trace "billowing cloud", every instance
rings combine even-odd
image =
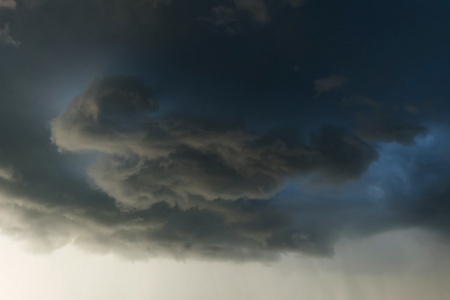
[[[20,51],[2,46],[0,104],[0,231],[30,242],[36,251],[50,251],[71,242],[92,251],[117,253],[132,258],[144,258],[155,255],[240,260],[268,260],[288,252],[325,256],[332,255],[335,242],[344,236],[361,237],[388,230],[411,227],[428,228],[449,237],[449,131],[436,131],[448,118],[447,90],[445,83],[446,62],[437,50],[446,48],[438,27],[446,22],[428,22],[429,15],[439,19],[437,6],[411,5],[407,9],[419,17],[401,22],[392,16],[403,15],[402,6],[394,5],[392,13],[368,3],[311,2],[298,10],[303,1],[276,0],[264,1],[142,1],[138,0],[34,1],[17,1],[23,7],[42,7],[37,9],[2,10],[11,25],[1,29],[2,44],[17,47],[16,35],[26,47]],[[83,90],[89,78],[106,70],[140,75],[160,88],[161,111],[154,92],[138,79],[127,77],[100,77]],[[340,106],[335,91],[367,95],[346,99],[346,106]],[[367,20],[386,20],[386,26],[377,26],[348,15],[358,16],[363,9],[367,14]],[[420,27],[410,39],[399,39],[405,29]],[[246,36],[226,36],[210,33],[211,28],[233,34],[245,32]],[[335,74],[333,70],[344,70],[350,80],[338,75],[322,78],[316,74]],[[311,87],[322,97],[320,101],[309,101]],[[58,115],[62,105],[79,92],[78,96]],[[410,48],[421,37],[426,47]],[[438,103],[421,104],[428,97],[440,99]],[[288,128],[268,134],[270,128]],[[346,38],[369,32],[360,39]],[[211,117],[223,112],[224,118]]]
[[[61,150],[72,151],[94,150],[105,154],[90,168],[89,173],[99,187],[126,207],[145,208],[159,201],[180,204],[186,202],[189,196],[199,196],[209,200],[219,199],[267,198],[282,188],[284,179],[308,173],[318,173],[328,181],[339,182],[357,178],[378,155],[371,147],[342,129],[331,126],[323,128],[313,136],[308,146],[298,141],[287,141],[282,138],[263,137],[250,133],[242,127],[223,121],[175,116],[158,117],[151,114],[156,112],[157,104],[143,84],[131,78],[107,77],[97,79],[79,96],[73,101],[66,111],[52,122],[52,140]]]
[[[71,192],[54,186],[56,182],[49,178],[46,188],[25,182],[0,181],[2,192],[0,196],[0,227],[3,232],[30,241],[34,251],[50,251],[71,242],[84,248],[103,253],[112,251],[129,258],[137,259],[152,256],[169,256],[183,258],[248,260],[272,260],[282,253],[300,253],[323,256],[332,256],[334,243],[342,236],[364,236],[397,228],[419,226],[447,233],[450,229],[447,219],[449,190],[444,187],[449,169],[435,164],[448,164],[447,146],[438,150],[434,141],[427,138],[420,141],[417,149],[396,144],[383,146],[381,157],[359,181],[340,188],[309,190],[300,183],[301,190],[285,190],[268,199],[239,199],[232,201],[225,199],[206,200],[200,196],[189,195],[189,201],[195,205],[188,207],[163,201],[155,203],[147,208],[122,210],[108,202],[101,190],[85,187]],[[445,137],[447,133],[438,131],[433,135],[436,139]],[[136,182],[135,187],[149,184]]]
[[[4,168],[7,179],[17,170],[25,174],[21,180],[0,179],[0,228],[5,233],[29,241],[35,251],[50,251],[71,242],[81,247],[102,253],[113,252],[133,259],[160,256],[187,258],[247,260],[273,260],[283,253],[300,253],[331,257],[335,242],[344,235],[362,236],[402,227],[421,226],[447,233],[446,213],[435,214],[434,206],[442,213],[448,209],[448,189],[438,189],[444,184],[448,168],[437,168],[436,163],[445,162],[446,148],[435,148],[436,141],[445,139],[445,133],[435,133],[419,141],[418,148],[386,143],[378,154],[368,145],[342,128],[325,125],[304,142],[277,136],[263,136],[247,131],[243,126],[219,120],[158,112],[158,104],[151,90],[140,80],[132,77],[100,77],[95,80],[51,123],[52,139],[65,156],[68,150],[82,156],[88,152],[97,152],[97,158],[88,171],[91,179],[88,183],[75,177],[55,160],[55,153],[50,152],[32,164],[7,164]],[[307,185],[311,177],[321,176],[321,185]],[[283,183],[290,178],[298,182],[292,190]],[[337,187],[325,183],[343,181],[347,182]]]

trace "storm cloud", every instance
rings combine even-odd
[[[160,256],[203,259],[272,260],[287,252],[332,257],[335,244],[344,237],[359,238],[401,228],[426,228],[448,238],[449,192],[448,68],[446,32],[449,27],[445,11],[422,1],[380,1],[376,3],[356,1],[233,0],[225,1],[102,0],[58,1],[0,1],[0,12],[4,21],[0,25],[0,227],[0,231],[28,243],[36,251],[49,252],[71,243],[99,253],[116,253],[132,259]]]
[[[61,150],[72,151],[94,150],[105,154],[90,168],[89,173],[97,185],[125,207],[146,208],[155,202],[184,203],[191,195],[211,199],[267,198],[280,190],[285,179],[308,173],[315,173],[331,182],[341,182],[359,177],[377,156],[376,151],[370,146],[341,128],[330,126],[322,127],[311,139],[308,146],[297,140],[287,141],[282,138],[261,137],[226,121],[220,121],[197,118],[169,116],[153,116],[158,105],[144,85],[133,78],[115,77],[105,77],[97,79],[79,96],[72,102],[65,112],[52,122],[52,140]]]

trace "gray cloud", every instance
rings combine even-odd
[[[268,8],[264,0],[234,0],[235,6],[239,9],[241,9],[247,11],[251,14],[254,21],[258,23],[264,23],[268,21],[269,21],[269,17]]]
[[[89,173],[96,185],[125,207],[146,208],[159,201],[183,204],[193,195],[209,200],[220,198],[233,200],[245,197],[252,198],[268,198],[282,187],[284,179],[308,173],[318,173],[325,181],[340,182],[357,178],[377,156],[372,148],[343,129],[332,127],[324,127],[311,138],[311,145],[307,146],[298,141],[288,142],[281,138],[261,137],[247,131],[242,127],[220,121],[176,116],[159,117],[151,115],[157,109],[157,104],[143,84],[131,78],[98,78],[79,96],[73,101],[66,111],[52,122],[52,141],[63,151],[81,151],[92,150],[104,153],[90,168]]]
[[[358,134],[368,140],[371,140],[385,142],[397,142],[406,145],[414,145],[416,136],[426,134],[427,130],[424,126],[397,122],[387,119],[385,123],[372,122],[374,123],[366,123],[363,128],[358,131]]]
[[[286,32],[274,39],[261,30],[259,35],[261,47],[249,47],[253,42],[229,49],[238,39],[207,35],[197,39],[193,37],[204,24],[198,20],[209,13],[212,7],[221,7],[210,21],[213,25],[240,31],[242,27],[255,28],[251,10],[236,7],[233,1],[199,1],[194,5],[188,1],[94,1],[48,1],[42,10],[19,9],[9,21],[13,32],[27,46],[19,51],[3,48],[1,101],[0,190],[0,229],[11,236],[30,241],[36,251],[50,251],[71,242],[92,251],[117,253],[134,259],[157,255],[161,256],[245,260],[270,260],[285,252],[332,256],[334,243],[344,235],[361,237],[387,230],[419,226],[435,230],[448,237],[449,228],[448,152],[448,134],[434,135],[432,127],[423,136],[424,128],[417,120],[426,109],[409,100],[418,110],[399,103],[388,105],[367,98],[349,100],[351,115],[361,108],[363,116],[354,129],[349,119],[343,121],[350,129],[325,125],[303,139],[287,138],[286,132],[269,135],[252,132],[238,122],[208,117],[160,112],[152,91],[135,78],[109,77],[96,80],[46,129],[44,124],[88,77],[102,69],[121,69],[115,63],[123,59],[108,52],[125,50],[123,66],[154,79],[169,69],[164,87],[173,98],[186,95],[179,105],[192,105],[193,112],[208,101],[242,115],[249,121],[258,118],[268,126],[286,121],[290,127],[315,126],[326,118],[330,121],[349,117],[327,102],[317,110],[302,100],[306,95],[279,83],[298,84],[298,78],[285,77],[279,70],[297,63],[302,80],[312,82],[309,71],[330,74],[328,68],[314,66],[330,49],[321,50],[320,41],[310,49],[317,56],[297,51],[310,42],[295,33],[319,27],[326,31],[319,13],[301,25],[302,30],[284,31],[294,23],[276,22],[276,2],[285,9],[301,1],[264,1],[273,32]],[[159,61],[161,56],[151,42],[169,37],[179,42],[179,50],[209,59],[189,61],[190,56],[168,56],[160,62],[161,70],[150,73],[150,60]],[[255,94],[246,88],[235,93],[243,96],[220,105],[237,83],[259,75],[273,73]],[[193,82],[198,85],[191,90],[205,99],[190,98],[187,86]],[[142,48],[126,44],[136,36],[144,40]],[[215,77],[224,85],[213,87],[203,78]],[[218,54],[230,59],[215,67]],[[441,106],[433,104],[443,115],[447,111],[444,99]],[[216,90],[208,94],[197,93],[206,86]],[[288,43],[295,40],[299,45],[286,52]],[[48,130],[61,153],[50,143]],[[210,98],[212,94],[227,94],[220,99]],[[101,47],[95,56],[88,49]],[[94,64],[110,59],[114,64]],[[395,154],[385,150],[390,148],[399,149]],[[265,69],[267,62],[278,67]],[[295,107],[287,103],[295,98]],[[287,105],[281,113],[275,109]],[[42,1],[28,1],[29,6]],[[284,114],[292,108],[291,116]]]
[[[0,9],[3,8],[11,9],[15,9],[17,4],[15,0],[0,0]]]
[[[345,77],[337,75],[332,75],[330,76],[318,79],[314,81],[314,86],[316,93],[316,97],[328,91],[342,87],[347,81]]]
[[[18,178],[19,177],[13,167],[9,166],[4,166],[0,165],[0,179],[2,179],[8,181],[16,181]]]
[[[404,145],[414,145],[416,136],[427,134],[427,128],[417,123],[415,119],[408,118],[403,115],[405,112],[392,105],[374,101],[368,99],[363,102],[359,103],[367,107],[355,114],[359,124],[357,131],[358,135],[367,140],[386,142],[397,142]]]
[[[20,42],[16,40],[9,34],[10,30],[9,23],[5,24],[3,29],[0,29],[0,43],[1,43],[7,46],[11,46],[17,48],[21,47],[20,46]]]
[[[333,240],[327,231],[337,232],[336,223],[333,229],[324,226],[319,230],[313,220],[305,219],[298,223],[294,218],[294,212],[300,211],[287,212],[285,208],[277,204],[258,200],[241,200],[234,202],[218,200],[211,202],[215,209],[204,209],[196,208],[182,209],[177,206],[171,206],[164,202],[156,203],[147,209],[133,212],[123,212],[113,208],[97,210],[91,205],[77,208],[65,205],[50,205],[34,191],[33,198],[27,198],[22,195],[0,195],[0,228],[5,233],[27,241],[33,251],[48,252],[72,242],[83,248],[102,253],[113,252],[128,258],[137,259],[153,256],[167,256],[185,258],[239,260],[275,260],[281,252],[300,252],[317,255],[331,255]],[[46,198],[54,194],[49,191]]]
[[[398,153],[385,153],[375,161],[377,154],[370,146],[341,128],[325,125],[304,143],[276,135],[260,136],[245,130],[242,126],[215,119],[195,118],[174,114],[162,115],[157,112],[158,104],[151,91],[139,79],[127,77],[101,77],[92,82],[51,125],[52,138],[62,152],[58,156],[50,146],[37,157],[30,146],[20,147],[21,151],[8,151],[1,161],[8,161],[4,168],[22,173],[21,181],[0,180],[0,228],[5,233],[29,241],[35,251],[50,251],[71,242],[83,248],[102,253],[113,252],[128,258],[137,259],[153,256],[167,256],[183,258],[240,260],[273,260],[283,253],[302,253],[310,255],[332,256],[334,243],[343,235],[362,236],[402,227],[422,226],[446,232],[445,213],[438,218],[433,209],[448,210],[448,191],[436,189],[445,179],[445,168],[437,169],[432,160],[437,154],[422,147],[414,156],[409,152],[416,148],[397,145]],[[72,156],[68,151],[83,155],[96,150],[98,157],[88,170],[92,181],[86,182],[74,175],[61,162],[59,157]],[[331,183],[352,178],[360,180],[335,187],[320,185],[308,190],[307,185],[299,183],[299,190],[279,190],[286,179],[304,175],[306,180],[314,174]],[[408,179],[397,178],[397,172],[409,171]],[[376,168],[394,170],[392,174],[383,169],[381,177],[376,176]],[[443,162],[444,149],[434,162]],[[393,155],[399,167],[388,160]],[[410,186],[415,186],[414,195],[410,195]],[[433,175],[443,179],[434,182]],[[411,160],[416,162],[411,170]],[[423,172],[428,174],[425,182]]]

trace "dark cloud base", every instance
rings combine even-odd
[[[362,187],[370,165],[380,160],[374,147],[342,128],[328,125],[311,134],[307,141],[302,141],[285,134],[259,136],[238,125],[213,119],[157,113],[158,104],[151,91],[141,80],[131,77],[105,77],[97,78],[51,124],[52,140],[63,152],[55,156],[73,155],[66,152],[75,150],[77,156],[87,155],[89,150],[97,153],[94,163],[89,167],[90,185],[83,181],[76,181],[69,175],[51,176],[51,167],[37,178],[25,169],[22,177],[4,176],[0,180],[4,196],[1,205],[4,216],[1,226],[4,232],[33,241],[33,245],[42,251],[52,250],[72,241],[85,248],[101,252],[114,252],[133,259],[169,255],[173,257],[243,260],[274,260],[282,253],[299,253],[321,256],[332,256],[334,243],[343,235],[362,236],[402,227],[423,226],[445,232],[449,228],[445,219],[448,209],[447,188],[431,193],[427,190],[442,184],[440,178],[421,185],[416,195],[408,196],[400,187],[383,184],[384,202],[373,201],[371,195],[354,193],[334,194],[325,191],[361,182]],[[443,168],[436,169],[436,161],[419,153],[421,159],[411,166],[409,185],[414,186],[426,169],[442,178],[447,171]],[[282,190],[285,181],[297,178],[309,178],[318,191]]]
[[[427,228],[449,237],[449,192],[448,69],[448,3],[444,1],[380,1],[208,0],[184,1],[146,0],[23,0],[2,2],[0,32],[0,228],[5,233],[27,241],[38,251],[51,251],[71,242],[93,251],[118,253],[132,259],[166,255],[181,258],[248,260],[273,260],[285,252],[330,257],[336,242],[344,236],[363,237],[389,230],[414,227]],[[122,76],[102,76],[85,85],[93,76],[100,74],[138,74],[141,78]]]

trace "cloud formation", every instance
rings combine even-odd
[[[308,146],[300,141],[287,141],[282,138],[262,137],[246,131],[244,127],[223,121],[181,116],[155,117],[157,103],[142,83],[132,78],[120,77],[97,78],[84,92],[73,101],[66,111],[52,122],[52,141],[63,151],[98,151],[104,154],[89,170],[90,175],[98,186],[125,207],[147,208],[154,203],[162,201],[179,204],[185,203],[190,196],[198,196],[208,200],[270,197],[282,187],[285,179],[316,172],[328,182],[341,182],[358,178],[377,156],[374,149],[344,129],[331,126],[324,127],[312,137]]]
[[[4,44],[2,45],[11,46],[17,48],[21,47],[20,46],[20,42],[16,40],[9,34],[10,30],[9,24],[7,22],[2,30],[1,28],[0,31],[0,43]]]
[[[362,138],[369,141],[390,142],[396,142],[408,146],[414,145],[416,137],[427,133],[427,128],[419,123],[415,118],[405,114],[405,112],[412,113],[408,109],[400,110],[396,105],[374,101],[365,97],[354,97],[343,101],[348,105],[355,105],[362,108],[355,114],[359,125],[356,129],[357,134]]]
[[[2,179],[8,181],[15,181],[17,177],[13,168],[9,166],[0,166],[0,179]]]
[[[337,75],[332,75],[330,76],[318,79],[314,81],[314,86],[316,93],[316,97],[321,95],[322,94],[331,90],[336,89],[341,87],[347,82],[347,78]]]
[[[0,181],[2,193],[0,197],[0,228],[6,233],[32,242],[34,251],[50,251],[71,242],[84,248],[103,253],[112,251],[129,258],[138,259],[150,256],[168,256],[182,258],[240,260],[274,260],[282,253],[301,253],[310,255],[333,256],[333,245],[342,236],[362,237],[383,231],[414,226],[432,229],[445,234],[450,230],[450,226],[446,218],[449,210],[449,190],[443,187],[447,179],[449,158],[446,151],[449,145],[438,150],[434,141],[428,138],[420,141],[417,148],[393,144],[380,149],[382,156],[360,180],[340,188],[309,190],[299,183],[300,189],[286,190],[266,199],[221,199],[207,200],[200,196],[189,195],[190,207],[161,201],[153,204],[147,208],[124,210],[116,207],[100,190],[81,185],[72,191],[55,187],[65,183],[48,178],[46,186],[23,182]],[[439,139],[448,136],[444,131],[433,131],[434,138]],[[134,187],[145,186],[149,183],[134,182]]]
[[[0,0],[0,9],[2,8],[11,9],[15,9],[17,4],[15,0]]]
[[[130,258],[143,258],[154,255],[240,260],[272,259],[285,252],[330,256],[336,241],[346,235],[359,237],[394,229],[410,227],[428,228],[449,236],[448,131],[438,133],[435,127],[448,121],[448,110],[445,56],[430,49],[445,49],[445,40],[436,27],[448,22],[428,22],[429,15],[439,20],[438,6],[365,2],[311,1],[300,10],[303,1],[216,1],[86,0],[74,1],[19,1],[19,5],[43,9],[2,10],[11,26],[1,29],[3,45],[17,47],[16,34],[26,47],[17,52],[11,47],[2,47],[0,103],[0,231],[32,242],[38,251],[50,251],[71,242],[94,251],[119,253]],[[161,111],[154,92],[136,77],[98,77],[83,91],[88,79],[107,70],[141,75],[161,89]],[[367,96],[348,98],[343,106],[336,97],[341,91]],[[433,92],[440,104],[431,101],[432,112],[420,104],[430,96]],[[311,101],[311,82],[322,100]],[[81,92],[58,117],[61,105]],[[339,74],[342,69],[352,81],[337,75],[320,78],[320,74]],[[420,38],[427,42],[421,49],[412,47]],[[376,26],[369,20],[385,20],[385,26]],[[399,39],[407,28],[411,38]],[[418,18],[395,18],[404,13]],[[288,129],[267,133],[272,127]],[[213,117],[219,112],[231,119]],[[184,113],[166,112],[175,107]]]

